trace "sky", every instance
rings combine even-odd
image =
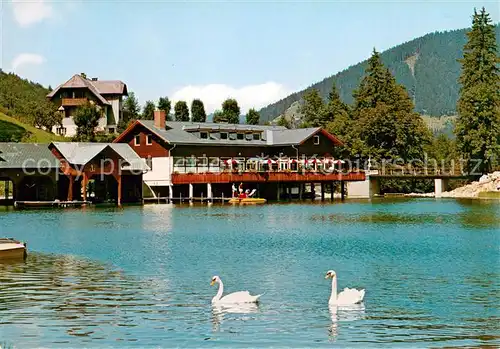
[[[157,101],[160,96],[168,96],[172,101],[202,99],[208,113],[218,110],[223,100],[230,97],[237,99],[243,112],[253,107],[258,109],[368,58],[373,48],[382,51],[431,32],[458,29],[470,26],[473,9],[485,7],[496,24],[500,20],[500,2],[496,1],[232,1],[178,1],[156,0],[142,1],[86,0],[82,1],[14,0],[0,0],[0,65],[3,70],[16,73],[24,78],[54,87],[68,80],[72,75],[81,73],[104,80],[123,80],[143,105],[146,100]]]

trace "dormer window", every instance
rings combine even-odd
[[[252,135],[253,134],[249,133],[245,135],[245,137],[247,141],[251,141],[252,139]]]
[[[243,140],[244,138],[244,134],[242,133],[238,133],[237,136],[238,141],[239,140]]]
[[[208,132],[200,132],[200,138],[203,139],[208,139]]]
[[[237,137],[236,133],[230,133],[229,135],[229,139],[232,140],[236,140],[237,138]]]
[[[320,143],[320,137],[317,135],[315,135],[314,138],[314,145],[319,145]]]
[[[152,135],[150,134],[149,133],[146,137],[146,145],[152,145],[153,141],[152,139]]]
[[[221,132],[220,135],[220,139],[224,139],[224,140],[228,139],[228,133],[226,132]]]
[[[139,146],[141,143],[141,139],[140,135],[136,135],[134,138],[134,144],[135,146]]]
[[[259,140],[261,139],[260,134],[261,133],[253,133],[253,140]]]

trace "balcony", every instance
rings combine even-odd
[[[278,182],[290,182],[315,183],[337,181],[364,181],[366,177],[364,172],[337,172],[327,173],[307,171],[300,172],[284,171],[278,171],[258,172],[254,171],[240,172],[236,172],[226,171],[228,172],[204,173],[172,173],[172,182],[174,185],[185,184],[226,183],[230,183],[251,182],[255,183]]]
[[[65,107],[79,106],[87,103],[88,102],[88,98],[63,98],[62,101],[62,106]]]

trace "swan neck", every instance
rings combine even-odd
[[[336,276],[332,278],[332,285],[331,294],[330,298],[329,303],[335,303],[337,299],[337,280]]]
[[[223,288],[224,288],[222,281],[220,279],[219,284],[219,288],[217,293],[215,297],[215,300],[220,300],[222,296],[223,292]]]

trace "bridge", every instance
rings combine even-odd
[[[434,179],[435,195],[436,198],[441,197],[442,193],[446,191],[450,180],[471,179],[478,176],[466,173],[462,168],[446,168],[432,167],[428,168],[422,167],[402,166],[390,167],[383,167],[366,171],[366,180],[362,182],[358,182],[348,183],[348,196],[352,198],[371,198],[380,193],[380,179],[399,179],[403,180],[416,179]]]

